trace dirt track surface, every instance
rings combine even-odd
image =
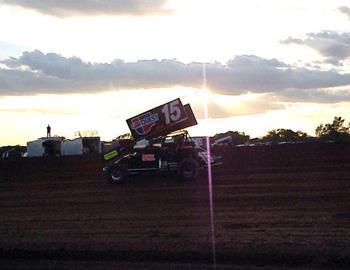
[[[18,161],[1,161],[0,166],[0,260],[7,263],[20,258],[26,260],[99,261],[108,262],[113,261],[211,264],[213,256],[209,203],[208,180],[205,174],[197,181],[185,182],[172,175],[153,177],[139,176],[123,185],[112,185],[106,182],[101,172],[101,164],[98,158],[68,158],[44,159],[35,158]],[[260,267],[270,265],[300,267],[350,267],[350,145],[326,144],[288,145],[235,148],[220,148],[213,150],[223,155],[225,164],[213,170],[214,219],[216,260],[218,264],[252,265]]]

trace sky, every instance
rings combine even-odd
[[[179,97],[183,104],[190,103],[198,120],[198,125],[189,129],[191,136],[208,135],[233,130],[244,132],[252,137],[262,136],[272,129],[285,128],[304,131],[313,136],[318,124],[331,122],[334,116],[341,116],[350,122],[350,5],[348,1],[338,0],[283,0],[185,0],[49,0],[45,1],[25,0],[0,0],[0,145],[25,144],[40,137],[46,136],[46,126],[50,123],[52,134],[72,139],[77,131],[97,130],[102,140],[111,140],[129,131],[125,120],[142,112]],[[207,105],[209,118],[204,118]]]

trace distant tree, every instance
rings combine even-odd
[[[275,143],[284,142],[290,142],[305,141],[305,139],[309,136],[304,132],[300,131],[296,131],[296,132],[290,129],[276,129],[268,132],[262,139],[262,141],[267,142]]]
[[[18,159],[22,157],[22,156],[26,151],[27,150],[25,146],[16,145],[14,146],[9,146],[1,147],[0,150],[0,160],[1,158],[6,159]]]
[[[126,134],[119,135],[116,139],[118,140],[133,139],[132,135],[129,133],[124,133]]]
[[[245,134],[244,132],[234,131],[228,131],[224,133],[218,133],[214,135],[214,140],[222,138],[227,136],[231,136],[233,143],[233,145],[237,145],[247,143],[245,142],[249,141],[250,136]]]
[[[334,117],[333,122],[331,123],[325,124],[321,124],[316,128],[315,132],[316,134],[321,140],[326,141],[332,141],[339,142],[350,141],[350,122],[347,127],[345,125],[344,127],[345,121],[346,120],[341,117]]]

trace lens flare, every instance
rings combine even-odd
[[[213,193],[212,175],[211,160],[210,142],[210,138],[208,135],[206,138],[207,164],[208,172],[208,182],[209,196],[210,218],[211,234],[212,250],[212,254],[213,266],[215,270],[216,268],[216,250],[215,231],[214,214]],[[203,91],[205,91],[206,99],[205,98],[204,111],[204,115],[206,120],[210,119],[209,118],[209,113],[208,109],[209,105],[209,91],[207,87],[206,66],[204,62],[202,69],[203,79]]]

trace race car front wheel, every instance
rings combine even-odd
[[[108,174],[108,181],[113,184],[119,184],[123,183],[126,179],[126,174],[122,169],[117,166],[113,166],[109,169]]]

